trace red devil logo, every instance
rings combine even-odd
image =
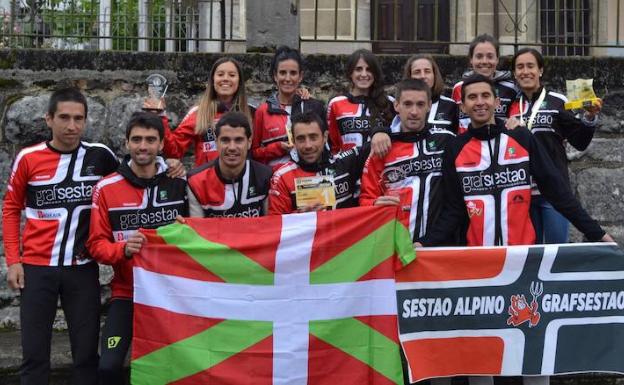
[[[525,294],[511,295],[511,303],[508,310],[510,316],[507,320],[507,324],[510,325],[517,326],[525,322],[529,322],[529,327],[533,327],[537,325],[540,319],[540,314],[538,310],[539,305],[538,304],[537,299],[543,292],[543,283],[539,282],[532,282],[530,288],[530,292],[533,298],[529,305],[524,295]]]

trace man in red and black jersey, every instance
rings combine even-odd
[[[271,174],[270,167],[255,161],[248,159],[248,153],[251,147],[251,129],[249,121],[244,114],[237,112],[230,112],[223,115],[215,127],[216,143],[218,158],[189,172],[188,183],[189,209],[191,217],[257,217],[265,215],[267,211],[266,202]]]
[[[335,198],[335,208],[344,208],[357,206],[357,200],[358,182],[366,159],[370,150],[370,145],[366,144],[361,148],[355,148],[332,156],[327,147],[328,133],[320,117],[312,111],[293,116],[292,128],[295,150],[290,152],[292,160],[280,167],[273,175],[269,199],[269,214],[286,214],[301,211],[320,210],[322,205],[312,206],[304,205],[297,202],[296,193],[296,184],[298,178],[327,176],[326,180],[332,180]]]
[[[431,107],[430,87],[422,80],[406,79],[397,84],[396,99],[394,107],[398,114],[395,120],[395,126],[391,127],[391,137],[392,143],[389,151],[385,156],[381,157],[371,155],[366,162],[362,176],[362,192],[360,198],[360,205],[400,205],[403,209],[401,213],[401,219],[409,229],[414,240],[423,236],[430,226],[432,219],[437,217],[441,212],[444,200],[442,188],[442,159],[446,145],[455,135],[446,129],[436,129],[427,124],[427,117]],[[457,242],[449,239],[450,244]]]
[[[106,146],[81,141],[87,115],[87,100],[76,88],[56,90],[51,96],[45,120],[52,132],[52,140],[23,149],[14,161],[3,208],[4,244],[10,288],[21,290],[20,315],[23,354],[21,384],[48,384],[50,364],[51,335],[59,294],[69,329],[73,362],[72,384],[97,384],[97,345],[99,330],[99,314],[100,296],[97,264],[93,262],[85,246],[89,227],[92,192],[96,183],[104,176],[114,171],[118,165],[116,157]],[[20,217],[23,210],[26,215],[26,223],[20,239]]]
[[[112,297],[101,339],[101,356],[99,366],[100,380],[102,384],[124,384],[123,365],[132,336],[133,296],[133,276],[131,256],[138,251],[146,240],[145,236],[136,230],[140,228],[151,229],[174,222],[177,216],[187,216],[186,181],[182,178],[167,176],[167,164],[157,155],[163,148],[165,131],[161,120],[157,115],[146,112],[138,112],[131,117],[126,130],[126,147],[129,154],[124,159],[117,172],[107,176],[96,185],[93,195],[93,203],[89,236],[87,246],[94,259],[101,263],[112,265],[114,272],[112,284]]]
[[[549,155],[531,133],[524,126],[508,131],[502,122],[494,120],[494,112],[498,102],[492,80],[481,75],[475,75],[464,81],[462,88],[462,109],[470,116],[471,122],[468,131],[452,140],[447,147],[443,165],[443,178],[445,186],[446,200],[445,210],[433,227],[422,240],[422,245],[439,245],[450,231],[465,222],[468,223],[467,244],[471,246],[524,245],[535,243],[535,232],[530,219],[529,210],[531,199],[531,178],[533,178],[544,197],[591,241],[614,241],[586,212],[572,193],[560,172],[554,165]]]

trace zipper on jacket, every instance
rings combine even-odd
[[[494,156],[494,152],[491,145],[491,127],[492,126],[488,125],[488,140],[487,140],[491,163],[490,168],[490,174],[492,177],[493,185],[494,189],[493,193],[494,197],[494,210],[495,226],[494,241],[494,245],[497,246],[503,245],[502,234],[502,228],[500,210],[501,205],[500,198],[500,194],[496,185],[495,173],[495,169],[498,165],[497,160]],[[494,138],[495,144],[497,140]]]

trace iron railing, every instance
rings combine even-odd
[[[375,52],[402,53],[421,51],[444,53],[460,53],[474,36],[486,32],[498,38],[502,46],[512,50],[524,45],[539,46],[548,55],[590,55],[595,54],[624,55],[623,6],[624,0],[605,1],[599,0],[294,0],[300,16],[300,43],[368,43]],[[245,2],[257,0],[0,0],[0,47],[26,48],[90,49],[157,51],[226,51],[229,43],[245,43]]]
[[[9,6],[0,9],[0,47],[33,48],[134,50],[147,51],[224,51],[226,42],[244,42],[244,17],[240,17],[239,0],[152,0],[53,0],[43,1],[11,0]]]

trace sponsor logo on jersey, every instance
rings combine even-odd
[[[242,218],[259,217],[261,213],[259,208],[248,207],[242,211],[234,213],[227,213],[227,211],[221,213],[211,212],[206,217],[213,218]]]
[[[476,203],[473,201],[468,201],[466,205],[469,217],[471,218],[474,216],[481,216],[482,213],[482,209],[477,207]]]
[[[57,219],[61,217],[61,213],[57,212],[49,212],[41,210],[37,210],[37,218],[40,219]]]
[[[349,119],[344,119],[340,121],[340,130],[342,133],[349,132],[355,132],[368,130],[370,126],[370,122],[368,118],[347,118]]]
[[[401,164],[386,168],[381,177],[387,176],[386,180],[389,182],[396,182],[408,176],[412,176],[421,172],[430,172],[440,170],[442,166],[442,157],[430,157],[432,158],[420,159],[411,159]]]
[[[173,209],[161,208],[160,210],[148,212],[141,212],[124,214],[119,217],[120,229],[124,231],[127,230],[136,229],[140,227],[148,228],[157,226],[163,224],[173,222],[179,214],[178,209]]]
[[[40,207],[42,206],[63,203],[67,203],[87,201],[91,200],[94,185],[86,184],[82,181],[79,185],[64,187],[54,186],[50,188],[38,190],[35,194],[36,205]]]
[[[462,177],[462,187],[465,194],[487,191],[496,186],[503,188],[520,185],[528,184],[528,177],[526,169],[514,169],[506,168],[503,170],[491,173],[487,172],[479,172],[478,174],[466,175]]]

